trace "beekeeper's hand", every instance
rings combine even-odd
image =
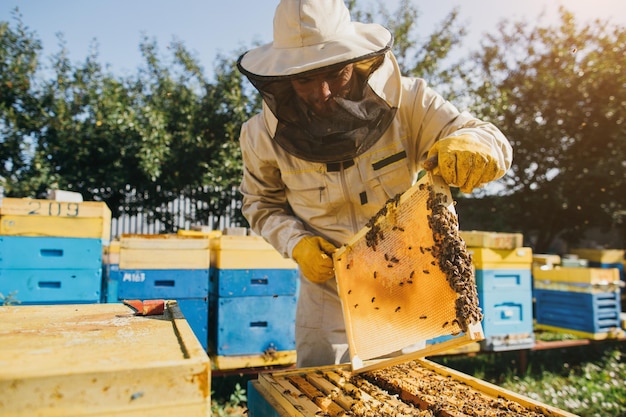
[[[334,271],[332,254],[337,248],[332,244],[321,237],[317,236],[306,236],[299,241],[293,249],[292,256],[299,266],[303,275],[312,282],[317,283],[323,283],[334,276]]]
[[[428,154],[429,159],[437,154],[437,167],[433,172],[442,176],[445,182],[449,185],[459,187],[463,193],[471,193],[472,190],[497,178],[500,171],[497,158],[495,157],[491,148],[469,135],[458,135],[460,136],[447,137],[435,142]]]

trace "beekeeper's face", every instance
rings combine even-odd
[[[317,73],[311,73],[301,77],[296,77],[291,80],[292,85],[297,96],[317,115],[322,117],[332,113],[336,109],[337,105],[334,100],[335,97],[341,97],[346,98],[350,91],[350,83],[353,72],[353,64],[349,64],[338,69],[336,68]]]

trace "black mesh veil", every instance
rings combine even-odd
[[[286,151],[295,156],[308,161],[326,163],[350,160],[366,151],[379,139],[390,124],[397,109],[391,106],[377,94],[368,83],[369,76],[383,64],[388,47],[371,55],[302,73],[288,76],[259,76],[248,72],[238,64],[239,69],[251,82],[260,93],[269,108],[278,120],[278,125],[273,139]],[[354,64],[353,71],[353,92],[349,98],[334,97],[339,109],[329,116],[319,117],[309,110],[297,96],[290,83],[294,77],[313,76],[317,73],[341,69],[350,63]]]

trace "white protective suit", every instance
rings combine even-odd
[[[422,164],[433,143],[441,138],[468,133],[478,141],[490,146],[498,158],[500,171],[498,176],[502,176],[511,165],[512,152],[509,143],[497,128],[457,109],[432,90],[420,79],[402,77],[392,52],[387,52],[383,65],[372,74],[369,83],[376,93],[392,106],[398,109],[390,126],[374,145],[351,161],[338,163],[323,163],[309,162],[291,155],[271,139],[278,121],[267,107],[243,125],[240,141],[245,169],[241,185],[243,197],[243,212],[253,231],[262,236],[285,257],[291,257],[294,246],[304,236],[319,235],[338,247],[351,239],[383,206],[387,200],[405,191],[415,183]],[[344,363],[349,361],[348,348],[343,317],[334,278],[323,284],[315,284],[302,277],[296,320],[296,347],[299,367]]]

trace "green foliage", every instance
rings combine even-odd
[[[514,377],[504,383],[503,387],[542,402],[571,412],[581,416],[598,417],[618,417],[623,416],[626,409],[626,365],[623,361],[624,353],[616,349],[605,353],[603,358],[596,362],[586,362],[570,370],[564,376],[544,371],[538,379],[534,376]]]
[[[160,56],[157,43],[146,38],[139,44],[145,61],[136,74],[122,78],[108,73],[100,63],[96,45],[85,60],[76,64],[70,62],[63,38],[59,37],[59,50],[52,58],[50,79],[34,83],[40,46],[33,34],[27,32],[18,16],[15,30],[6,21],[0,23],[0,180],[8,196],[44,197],[50,188],[60,188],[81,193],[86,200],[105,201],[116,218],[122,211],[131,214],[142,213],[149,221],[160,220],[164,225],[163,232],[174,231],[175,223],[166,207],[173,200],[183,196],[197,203],[196,220],[207,220],[209,215],[218,216],[232,213],[239,196],[237,190],[242,170],[238,138],[240,126],[258,107],[254,97],[250,98],[244,93],[243,80],[232,58],[220,57],[216,60],[216,82],[208,81],[197,61],[179,41],[170,43],[167,57]],[[244,222],[240,215],[230,220],[234,224]]]
[[[354,20],[365,22],[377,22],[388,28],[392,32],[394,39],[393,51],[398,63],[402,75],[421,77],[436,88],[439,93],[451,99],[457,94],[452,86],[460,68],[460,64],[451,61],[453,52],[460,47],[463,39],[468,32],[459,21],[459,12],[458,8],[453,9],[438,26],[434,32],[423,38],[419,36],[419,9],[409,0],[401,0],[395,12],[389,13],[387,4],[378,0],[376,12],[370,9],[362,10],[354,0],[349,4]]]
[[[213,391],[212,394],[212,402],[211,407],[212,415],[216,417],[230,416],[237,417],[245,417],[247,414],[247,399],[246,390],[242,388],[239,382],[235,382],[235,384],[227,398],[218,397],[216,399]],[[241,382],[245,382],[244,378]]]
[[[619,227],[626,233],[623,216],[626,202],[622,197],[626,192],[626,128],[625,123],[626,73],[622,70],[626,45],[625,28],[598,21],[579,26],[570,12],[560,8],[560,25],[532,27],[529,23],[502,22],[499,33],[487,36],[480,51],[474,55],[473,68],[466,70],[466,80],[475,99],[474,109],[477,114],[499,126],[511,141],[514,151],[513,167],[501,184],[506,197],[492,202],[499,212],[506,214],[507,230],[516,230],[534,238],[534,249],[545,252],[554,238],[560,234],[573,244],[592,226],[604,230]]]
[[[16,9],[13,14],[16,23],[15,27],[10,26],[8,22],[0,22],[0,186],[4,187],[7,195],[19,192],[19,184],[26,179],[25,171],[30,163],[29,159],[32,154],[30,139],[31,135],[38,130],[40,125],[39,118],[39,99],[34,88],[36,71],[39,67],[38,55],[42,49],[40,41],[27,28],[22,21],[21,16]]]
[[[149,220],[160,220],[167,232],[176,228],[165,207],[180,195],[198,202],[194,220],[225,215],[240,206],[238,187],[242,169],[238,138],[241,124],[260,108],[260,98],[236,69],[234,57],[216,57],[214,80],[208,80],[197,60],[180,41],[171,42],[164,57],[155,42],[145,38],[140,45],[144,60],[137,73],[123,78],[109,74],[98,61],[97,47],[82,63],[70,63],[64,43],[52,58],[51,79],[38,80],[41,44],[22,22],[16,9],[15,24],[0,21],[0,183],[9,197],[42,197],[52,186],[80,192],[85,199],[106,201],[115,217],[122,211],[132,214],[141,213]],[[474,194],[471,200],[455,195],[464,227],[523,232],[536,252],[546,251],[557,235],[573,243],[592,227],[603,230],[620,228],[625,239],[626,149],[625,132],[626,73],[623,69],[626,30],[598,21],[579,26],[571,14],[562,8],[560,23],[552,26],[541,23],[502,22],[498,33],[487,35],[471,59],[453,59],[453,52],[460,50],[466,31],[454,8],[430,35],[418,32],[419,9],[409,0],[402,0],[393,13],[379,0],[376,11],[365,11],[356,0],[348,2],[355,20],[380,22],[394,33],[394,50],[403,74],[424,77],[435,89],[451,100],[469,102],[475,114],[498,125],[511,141],[515,152],[512,169],[493,191]],[[231,224],[246,224],[239,211]]]

